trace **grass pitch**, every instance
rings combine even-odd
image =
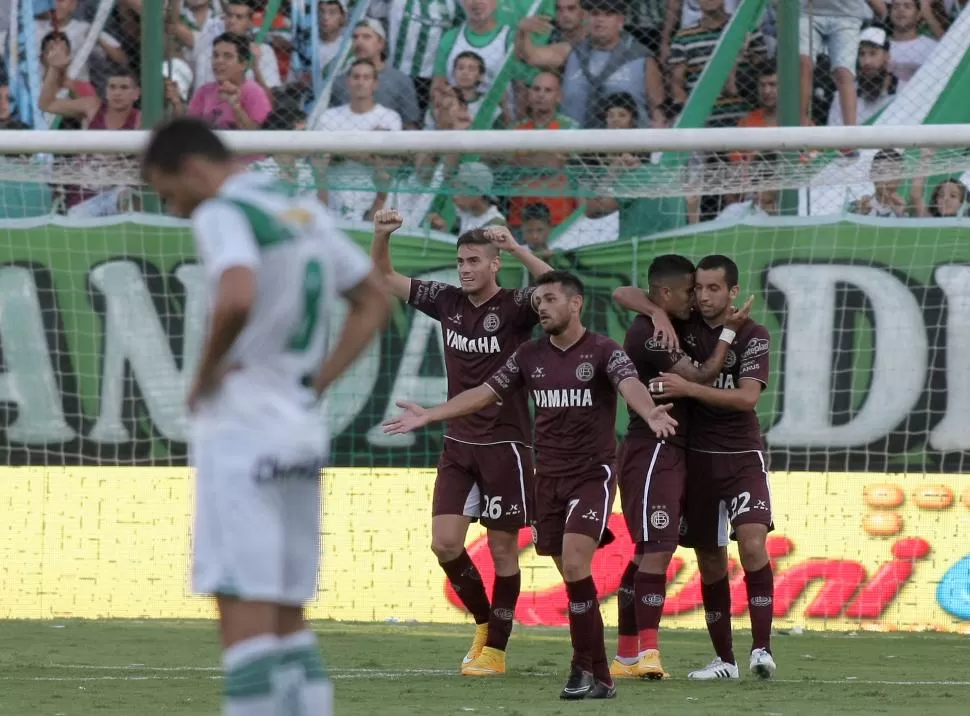
[[[685,672],[707,662],[713,656],[705,633],[667,631],[662,634],[663,662],[674,678],[663,682],[620,682],[617,700],[606,702],[561,702],[557,696],[566,676],[571,649],[566,631],[553,629],[516,629],[509,648],[509,675],[500,679],[461,679],[456,670],[471,637],[471,627],[316,623],[336,687],[338,715],[356,716],[495,714],[507,716],[686,714],[749,714],[761,716],[852,714],[962,715],[970,712],[970,638],[932,634],[810,634],[775,637],[773,648],[779,667],[776,682],[763,683],[747,677],[744,657],[741,682],[688,683]],[[213,622],[12,622],[0,622],[0,714],[66,716],[218,715],[220,676],[217,638]],[[740,660],[749,638],[744,624],[735,625]]]

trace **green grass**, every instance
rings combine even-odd
[[[661,638],[666,668],[675,676],[666,682],[621,682],[615,702],[561,702],[558,697],[570,656],[568,633],[552,629],[517,629],[510,650],[510,674],[500,679],[470,679],[457,677],[457,667],[470,639],[470,627],[320,623],[316,624],[336,686],[338,714],[366,716],[492,714],[504,716],[541,716],[607,713],[616,716],[655,714],[722,714],[783,715],[878,714],[965,715],[970,707],[970,638],[949,635],[813,634],[774,637],[774,652],[780,668],[775,683],[762,683],[743,676],[741,682],[700,684],[685,680],[686,671],[707,662],[712,654],[705,633],[665,632]],[[219,714],[219,652],[214,624],[205,622],[22,622],[0,622],[0,714],[64,716],[147,716],[152,714],[211,715]],[[749,638],[739,622],[735,639],[742,648]]]

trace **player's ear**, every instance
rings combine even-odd
[[[740,286],[737,285],[730,289],[729,294],[732,300],[736,299],[740,292]]]

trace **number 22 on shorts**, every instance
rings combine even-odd
[[[750,511],[749,503],[750,501],[750,493],[746,491],[740,493],[731,500],[729,511],[729,518],[732,522],[740,515]]]

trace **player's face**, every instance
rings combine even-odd
[[[695,297],[699,311],[705,319],[712,320],[720,318],[726,311],[738,294],[739,287],[728,288],[724,269],[718,268],[707,270],[699,269],[695,276]]]
[[[546,334],[553,335],[560,335],[566,330],[574,316],[578,317],[582,307],[582,296],[568,294],[561,284],[544,284],[537,289],[534,298],[539,317],[540,325]]]
[[[458,248],[457,265],[461,289],[467,294],[476,294],[491,287],[495,282],[495,276],[500,266],[500,261],[496,251],[492,246],[464,245]]]
[[[173,173],[164,172],[156,168],[150,169],[147,177],[150,185],[156,190],[161,198],[167,205],[169,212],[178,217],[189,218],[196,207],[207,198],[201,188],[202,180],[193,159],[188,158],[180,171]]]
[[[672,280],[664,287],[663,296],[664,303],[663,308],[668,315],[683,320],[689,319],[694,297],[695,278],[693,274],[688,274],[680,279]]]

